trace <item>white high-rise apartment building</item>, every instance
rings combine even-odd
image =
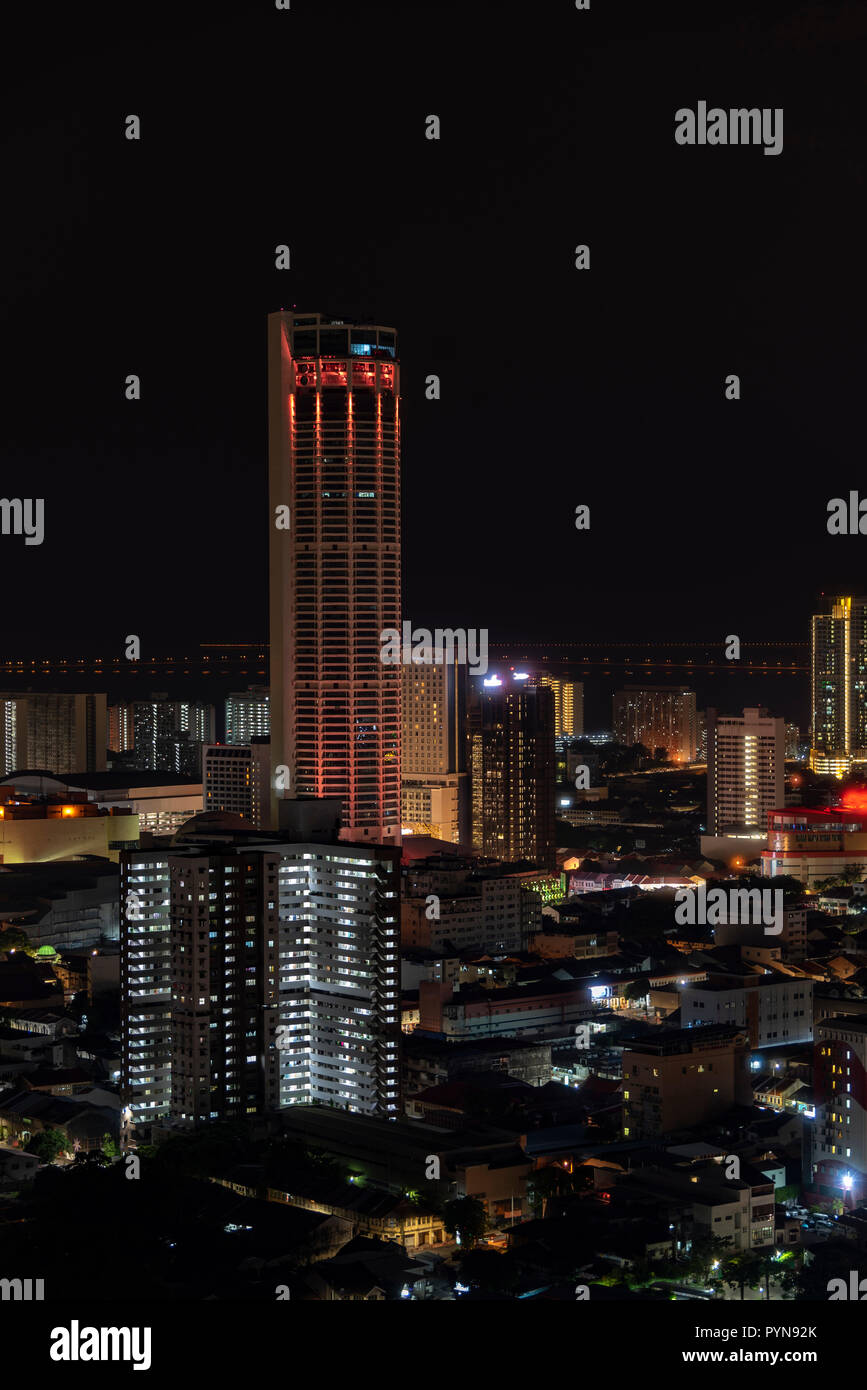
[[[766,833],[769,812],[784,807],[785,735],[785,719],[772,717],[763,707],[744,708],[743,717],[722,716],[714,709],[707,709],[707,835],[721,835],[730,830],[754,830]]]
[[[60,775],[68,773],[105,770],[107,743],[107,711],[105,694],[48,693],[29,692],[25,694],[3,693],[0,697],[0,762],[5,774],[16,770],[37,769]]]
[[[168,1117],[171,1109],[170,1019],[171,1011],[171,893],[168,857],[165,851],[137,850],[122,854],[120,880],[122,1053],[122,1083],[124,1106],[124,1131]]]
[[[278,872],[280,951],[281,1105],[318,1102],[368,1114],[397,1117],[399,1105],[400,971],[399,930],[399,856],[396,850],[340,843],[330,846],[296,845],[282,855]]]
[[[253,686],[246,691],[230,693],[225,702],[225,714],[226,744],[247,744],[254,738],[268,738],[270,734],[270,699],[267,687]]]
[[[297,1103],[331,1103],[352,1112],[397,1118],[400,1108],[400,1062],[399,850],[389,847],[284,842],[252,831],[249,838],[203,818],[191,822],[164,850],[132,851],[122,857],[121,890],[123,1094],[126,1138],[156,1120],[171,1119],[190,1127],[217,1119],[243,1118]]]

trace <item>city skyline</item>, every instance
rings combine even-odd
[[[705,1361],[825,1364],[853,1335],[817,1305],[867,1299],[867,585],[867,498],[859,490],[864,301],[862,100],[867,11],[850,0],[736,0],[722,9],[555,0],[517,17],[492,0],[418,8],[384,0],[265,0],[263,5],[36,16],[33,38],[11,39],[3,94],[5,404],[0,416],[0,1300],[24,1359],[123,1361],[156,1372],[184,1345],[199,1376],[237,1354],[270,1377],[305,1304],[434,1302],[563,1303],[586,1325],[581,1357],[611,1378],[609,1330],[631,1324],[638,1373]]]
[[[7,495],[45,498],[45,540],[37,547],[8,536],[0,547],[0,583],[18,595],[3,621],[9,642],[42,648],[40,617],[50,596],[68,639],[122,652],[125,634],[140,634],[144,652],[182,646],[190,618],[163,598],[186,579],[207,574],[202,639],[263,640],[267,634],[266,315],[298,305],[349,319],[394,323],[401,335],[404,409],[404,613],[414,622],[484,628],[507,635],[563,625],[588,638],[738,633],[744,641],[761,637],[769,592],[783,637],[800,640],[815,588],[858,593],[858,540],[827,533],[828,499],[849,494],[859,355],[853,315],[827,333],[829,303],[851,301],[857,218],[858,121],[845,74],[856,60],[833,36],[862,30],[855,12],[817,29],[815,53],[801,24],[732,14],[719,29],[643,33],[618,53],[618,90],[631,95],[607,109],[612,15],[588,13],[600,62],[576,46],[569,7],[527,36],[526,64],[545,72],[546,137],[540,137],[531,86],[522,98],[494,65],[483,101],[471,84],[451,83],[440,142],[423,136],[441,65],[456,61],[446,25],[429,36],[420,79],[389,71],[391,152],[400,180],[374,178],[352,161],[330,182],[319,149],[339,146],[347,118],[339,102],[318,106],[319,138],[293,149],[295,185],[318,191],[299,208],[266,172],[278,162],[283,121],[278,50],[262,52],[256,103],[223,108],[198,60],[199,40],[180,27],[170,56],[147,33],[123,56],[102,34],[70,83],[63,54],[44,41],[45,109],[35,109],[24,66],[9,82],[23,134],[7,159],[8,190],[20,213],[10,249],[20,273],[7,289],[8,330],[18,347],[6,370],[7,406],[0,438],[7,461]],[[700,87],[723,89],[732,63],[770,107],[786,106],[785,152],[776,159],[723,150],[706,162],[671,139],[671,114],[685,102],[685,54],[693,53]],[[66,594],[71,539],[79,548],[119,541],[119,566],[172,558],[157,582],[110,585],[85,620]],[[44,325],[59,316],[76,340],[47,393],[40,370]],[[358,17],[339,26],[329,50],[334,82],[354,82]],[[34,164],[58,176],[64,191],[63,217],[25,191]],[[746,543],[751,566],[727,565],[726,584],[702,583],[711,535],[721,557]],[[788,567],[784,596],[774,582],[783,549],[802,535],[810,566]],[[463,22],[465,64],[485,45],[486,6]],[[218,219],[208,211],[223,185],[226,150],[246,149]],[[755,447],[746,511],[736,486],[719,485]],[[179,242],[146,192],[170,199],[186,230]],[[139,105],[147,139],[125,141],[122,118]],[[702,283],[701,302],[669,304],[671,285]],[[207,42],[215,55],[232,44],[231,27],[213,21]],[[315,102],[316,76],[295,73],[295,101]],[[578,169],[586,202],[575,208],[562,168]],[[186,144],[208,111],[191,182]],[[778,480],[767,450],[802,480],[797,491]],[[632,207],[660,208],[635,237]],[[591,244],[591,271],[575,270],[575,245]],[[724,399],[727,373],[740,372],[741,400]],[[590,531],[574,530],[576,505],[591,506]],[[124,398],[128,373],[141,375],[141,400]],[[598,590],[606,601],[570,611],[578,596]],[[518,196],[503,173],[506,165],[523,170]],[[441,400],[425,398],[429,374],[440,376]],[[290,269],[275,269],[275,248],[290,247]],[[190,338],[201,333],[214,350],[190,352]],[[833,103],[817,97],[833,69]],[[742,206],[759,234],[744,237]],[[615,501],[604,480],[623,474]],[[653,519],[673,540],[656,543]],[[494,166],[479,189],[478,164]],[[746,34],[757,55],[744,66]],[[444,213],[459,201],[459,225]],[[541,429],[534,400],[546,400]]]

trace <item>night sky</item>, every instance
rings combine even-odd
[[[867,9],[855,3],[733,5],[685,20],[668,6],[549,3],[511,10],[499,5],[328,4],[295,0],[286,14],[261,1],[225,13],[200,5],[179,21],[136,6],[46,22],[7,50],[2,99],[3,495],[46,499],[44,545],[0,536],[4,655],[114,650],[130,632],[159,653],[206,641],[257,640],[267,635],[266,313],[287,306],[396,325],[400,336],[404,422],[404,614],[417,624],[486,627],[499,637],[803,639],[818,590],[865,589],[867,537],[829,537],[827,499],[863,487],[865,57]],[[754,147],[683,148],[674,143],[675,110],[703,101],[723,107],[784,107],[784,150],[775,158]],[[127,374],[142,376],[142,401],[123,399]],[[128,113],[142,117],[141,142],[123,138]],[[293,269],[274,269],[274,247],[289,243]],[[591,271],[574,269],[576,244],[591,245]],[[441,375],[442,400],[424,400],[427,374]],[[577,504],[591,505],[591,531],[574,530]],[[725,400],[724,378],[740,375],[742,400]],[[425,116],[441,118],[442,140],[425,140]]]

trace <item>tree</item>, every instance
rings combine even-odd
[[[449,1234],[458,1238],[462,1246],[472,1249],[476,1241],[487,1229],[487,1218],[483,1202],[473,1197],[465,1197],[452,1200],[444,1205],[443,1218],[445,1228]]]
[[[700,1281],[707,1282],[716,1263],[721,1263],[731,1253],[729,1240],[712,1234],[701,1234],[693,1237],[691,1250],[688,1263],[689,1272]]]
[[[105,1133],[103,1137],[102,1150],[108,1159],[113,1159],[119,1157],[119,1148],[117,1143],[109,1133]]]
[[[111,1161],[102,1149],[79,1150],[75,1156],[75,1165],[77,1170],[83,1167],[97,1167],[104,1168],[110,1166]]]
[[[12,950],[26,952],[32,950],[30,939],[24,931],[14,926],[6,925],[0,930],[0,953]]]
[[[645,998],[649,994],[650,985],[648,979],[632,981],[623,987],[621,992],[621,996],[631,1002]]]
[[[574,1175],[557,1164],[552,1164],[533,1172],[528,1181],[528,1193],[533,1210],[544,1215],[550,1198],[575,1191]]]
[[[829,1293],[828,1285],[831,1279],[841,1279],[848,1285],[853,1263],[853,1253],[848,1241],[830,1241],[821,1246],[816,1246],[810,1252],[809,1261],[805,1261],[800,1271],[787,1271],[781,1282],[792,1290],[797,1300],[814,1301],[827,1301]]]
[[[53,1163],[61,1152],[66,1151],[68,1142],[60,1132],[52,1128],[48,1128],[32,1136],[26,1147],[26,1151],[36,1155],[45,1163]]]
[[[753,1288],[759,1285],[762,1279],[766,1263],[762,1256],[748,1249],[729,1256],[721,1265],[720,1278],[727,1286],[740,1289],[740,1297],[743,1301],[745,1286]]]

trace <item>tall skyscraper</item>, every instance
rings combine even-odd
[[[584,683],[552,676],[547,671],[530,677],[529,684],[547,686],[552,690],[554,698],[554,728],[555,738],[563,737],[578,738],[584,734]]]
[[[12,696],[0,697],[0,776],[6,776],[16,770],[17,758],[17,714],[18,708],[16,699]]]
[[[555,784],[555,759],[553,721],[553,694],[551,690],[493,674],[474,688],[468,715],[469,760],[471,779],[472,843],[481,855],[509,862],[525,860],[546,868],[554,866],[556,851],[554,806]]]
[[[121,1083],[125,1112],[132,1127],[140,1127],[168,1116],[171,1111],[171,886],[167,851],[163,850],[135,850],[121,854],[120,891],[121,987]]]
[[[689,763],[695,761],[697,742],[696,698],[693,691],[684,688],[627,686],[613,695],[613,724],[615,741],[628,746],[641,744],[653,754],[658,747],[665,750],[671,762]]]
[[[23,695],[12,693],[0,694],[0,752],[4,773],[22,769],[41,769],[58,775],[72,772],[101,771],[106,769],[107,732],[106,694],[43,693],[29,692]]]
[[[822,772],[848,771],[852,759],[867,759],[867,597],[837,597],[826,600],[826,612],[813,616],[811,628],[811,767]]]
[[[268,689],[262,686],[250,686],[247,691],[230,693],[225,702],[225,741],[229,744],[248,744],[252,738],[268,738],[270,734],[270,699]]]
[[[731,830],[752,829],[766,834],[769,812],[785,806],[785,720],[768,715],[768,710],[754,707],[744,709],[742,717],[721,716],[712,707],[707,710],[707,835],[721,835]]]
[[[177,836],[161,850],[134,852],[122,857],[121,881],[122,1045],[122,1095],[135,1128],[167,1117],[190,1126],[216,1119],[244,1118],[278,1106],[277,1057],[275,1053],[277,992],[276,855],[265,855],[255,846],[209,843],[202,821],[201,841],[185,844]]]
[[[269,315],[270,596],[271,732],[273,765],[288,767],[288,795],[340,798],[343,808],[343,839],[399,845],[401,668],[381,662],[382,631],[400,628],[400,469],[399,370],[395,329],[374,325],[350,325],[312,313],[282,312]],[[271,794],[274,824],[279,793],[275,781]]]
[[[399,849],[342,843],[333,845],[297,844],[282,854],[278,870],[281,1046],[280,1105],[316,1102],[346,1106],[350,1111],[396,1118],[400,1101],[399,1045],[400,1041]]]
[[[458,664],[418,662],[402,666],[401,808],[403,828],[410,833],[428,834],[457,844],[466,833],[465,816],[466,784],[465,747],[466,668]]]
[[[134,752],[137,767],[152,771],[166,771],[178,774],[197,774],[201,772],[202,744],[212,742],[215,734],[214,707],[210,705],[180,701],[171,701],[164,697],[155,697],[146,701],[134,701],[133,706]]]
[[[696,758],[699,763],[707,763],[707,716],[705,710],[698,710],[696,716]]]
[[[134,751],[134,702],[123,702],[109,707],[107,712],[108,722],[108,750],[115,754]]]
[[[211,1120],[243,1118],[297,1103],[331,1103],[355,1112],[395,1118],[399,1110],[399,852],[394,848],[284,841],[265,833],[245,835],[217,816],[205,815],[193,820],[162,849],[130,852],[121,858],[121,921],[123,994],[122,1093],[134,1128],[168,1117],[191,1127]]]

